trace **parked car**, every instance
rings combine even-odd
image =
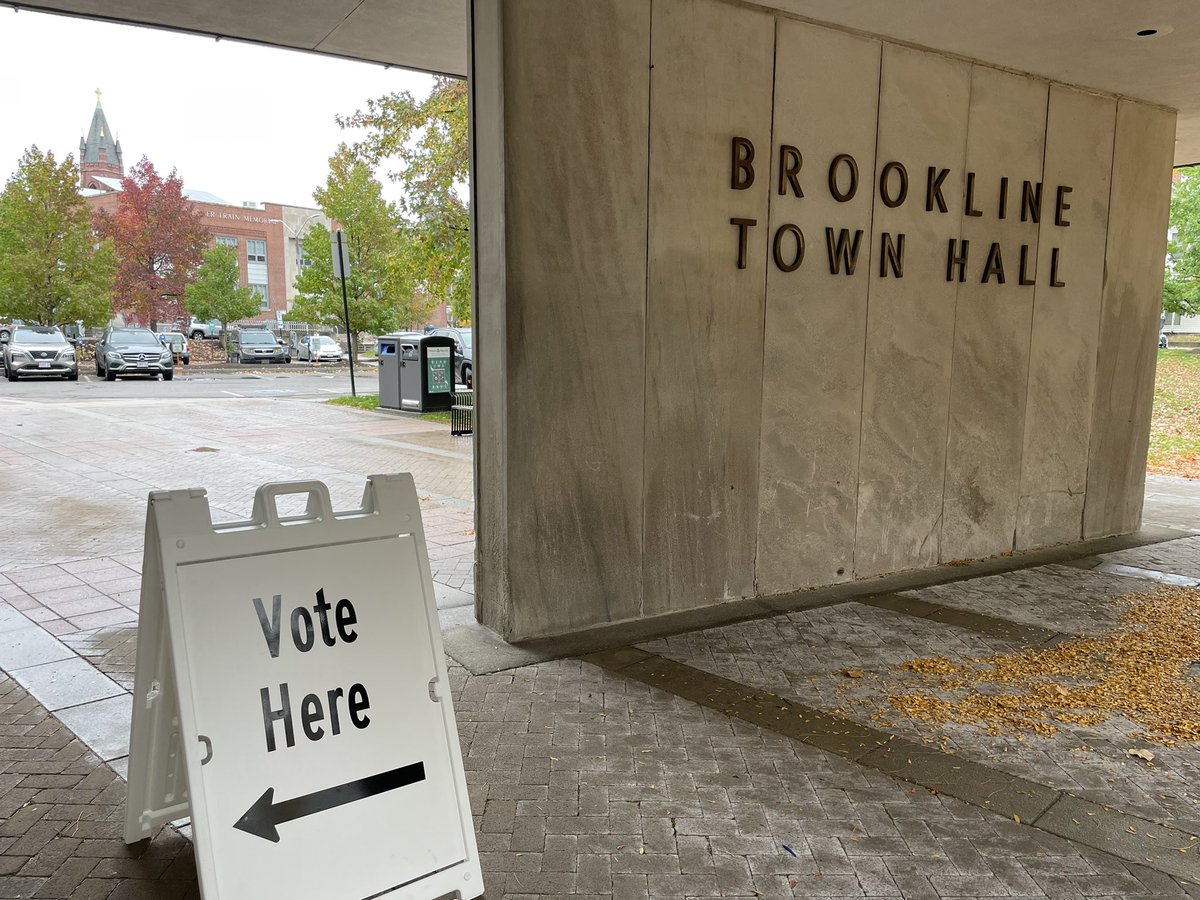
[[[96,374],[110,381],[129,375],[161,375],[164,381],[172,381],[174,372],[174,361],[172,352],[161,344],[157,335],[148,328],[128,327],[108,327],[97,344],[95,358]]]
[[[58,328],[53,326],[15,326],[3,346],[3,360],[5,375],[11,383],[23,376],[59,376],[71,381],[78,381],[78,364],[75,349]]]
[[[58,326],[64,336],[70,343],[77,347],[81,346],[85,341],[87,330],[80,321],[59,323]]]
[[[295,354],[295,359],[315,362],[341,362],[345,357],[340,345],[333,338],[326,335],[310,334],[302,337],[297,344]]]
[[[10,339],[14,329],[24,324],[19,318],[8,322],[0,322],[0,343],[5,343]]]
[[[458,328],[446,327],[434,329],[433,334],[451,337],[455,342],[454,359],[455,379],[469,388],[473,387],[473,369],[472,330],[468,328]]]
[[[190,365],[190,349],[186,336],[178,332],[165,332],[158,335],[160,342],[171,351],[176,358],[184,365]]]
[[[219,337],[221,333],[221,324],[219,320],[215,319],[204,321],[192,317],[187,329],[187,334],[190,338],[195,340],[202,339],[214,339]]]
[[[269,331],[243,328],[238,330],[231,338],[227,357],[229,362],[248,363],[289,363],[291,359],[289,349]]]

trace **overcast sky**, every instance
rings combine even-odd
[[[329,155],[351,134],[338,128],[333,116],[354,112],[366,99],[402,89],[424,97],[432,86],[431,76],[315,55],[147,29],[2,8],[0,16],[0,180],[7,180],[28,145],[78,158],[79,142],[91,123],[98,87],[109,126],[121,143],[126,172],[145,154],[163,174],[176,167],[186,186],[210,192],[236,205],[249,200],[313,206],[312,190],[326,179]],[[385,190],[393,200],[398,192],[385,182]]]

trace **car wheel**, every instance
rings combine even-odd
[[[95,365],[96,377],[102,377],[104,373],[98,360]]]
[[[204,338],[204,332],[200,330],[195,330],[191,332],[190,337],[193,340],[200,340]]]
[[[462,368],[462,379],[467,388],[470,389],[473,387],[471,366],[465,364]]]
[[[162,377],[163,381],[169,381],[173,380],[174,372],[173,370],[169,370],[162,373]]]
[[[104,373],[104,377],[106,381],[111,382],[116,381],[116,375],[110,368],[106,367]]]
[[[77,382],[79,378],[79,374],[77,370],[72,372],[65,376],[66,380],[74,382]]]

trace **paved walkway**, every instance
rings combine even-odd
[[[899,665],[915,657],[942,655],[952,661],[1037,646],[1112,627],[1119,611],[1111,597],[1200,579],[1199,535],[1091,558],[873,597],[691,633],[617,650],[476,675],[451,660],[450,671],[488,897],[679,898],[719,897],[1096,898],[1200,897],[1200,781],[1194,747],[1146,745],[1120,717],[1093,724],[1064,723],[1055,736],[988,734],[974,727],[874,715],[913,675]],[[20,557],[0,571],[0,751],[0,898],[175,898],[199,896],[186,825],[166,827],[151,841],[128,848],[120,840],[140,564],[140,520],[146,487],[166,486],[185,461],[193,482],[222,484],[213,504],[230,516],[244,515],[260,470],[327,479],[340,505],[357,501],[364,473],[428,464],[419,476],[441,604],[449,614],[469,603],[470,516],[448,479],[463,452],[444,435],[410,429],[409,423],[310,404],[253,404],[232,419],[220,406],[188,412],[189,428],[160,442],[161,460],[142,465],[115,440],[91,456],[87,439],[53,450],[44,426],[0,438],[4,462],[23,478],[79,477],[99,486],[116,473],[107,528],[13,542]],[[1196,522],[1196,484],[1150,485],[1170,502],[1148,502],[1147,519],[1176,527]],[[14,504],[8,479],[0,491],[7,535],[19,515],[62,521],[34,504],[23,479]],[[105,407],[94,412],[145,440],[133,412]],[[282,425],[303,418],[306,442],[281,437]],[[1152,747],[1153,763],[1126,753]]]

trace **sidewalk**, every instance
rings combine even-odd
[[[899,662],[936,653],[954,659],[1020,648],[1050,635],[1093,633],[1115,621],[1107,597],[1155,589],[1162,572],[1200,581],[1200,537],[1190,537],[1067,564],[1049,565],[706,630],[580,659],[550,661],[479,675],[451,662],[452,681],[488,897],[684,898],[689,897],[1200,897],[1200,795],[1195,749],[1148,745],[1128,737],[1128,722],[1064,726],[1054,738],[987,734],[972,726],[870,719],[871,704],[846,703],[888,689]],[[59,640],[12,605],[45,595],[62,576],[46,567],[0,575],[0,666],[12,676],[0,682],[0,897],[172,898],[197,896],[189,842],[170,826],[148,844],[127,848],[120,842],[125,744],[136,630],[125,624],[77,627]],[[99,593],[113,572],[138,566],[125,557],[71,565],[72,577]],[[1154,764],[1126,756],[1126,748],[1153,746]]]
[[[1193,744],[1169,748],[1129,736],[1141,727],[1118,716],[1088,723],[1066,721],[1049,737],[915,718],[892,697],[936,694],[939,685],[901,665],[937,655],[958,666],[971,657],[1048,647],[1114,627],[1122,610],[1111,598],[1200,578],[1200,483],[1150,477],[1144,520],[1191,536],[1079,560],[1070,554],[1031,568],[876,594],[573,658],[551,660],[495,640],[488,654],[459,653],[450,670],[488,898],[894,897],[1200,898],[1200,767]],[[166,827],[151,841],[128,849],[120,840],[140,577],[140,537],[146,490],[175,485],[178,471],[207,486],[218,517],[245,517],[254,488],[265,481],[313,477],[327,481],[339,509],[358,502],[365,473],[410,468],[416,477],[447,646],[474,619],[470,446],[415,422],[310,404],[193,402],[165,430],[136,403],[77,404],[78,428],[63,432],[60,411],[21,407],[0,443],[0,467],[8,466],[0,517],[10,540],[0,566],[0,898],[174,898],[198,896],[187,828]]]

